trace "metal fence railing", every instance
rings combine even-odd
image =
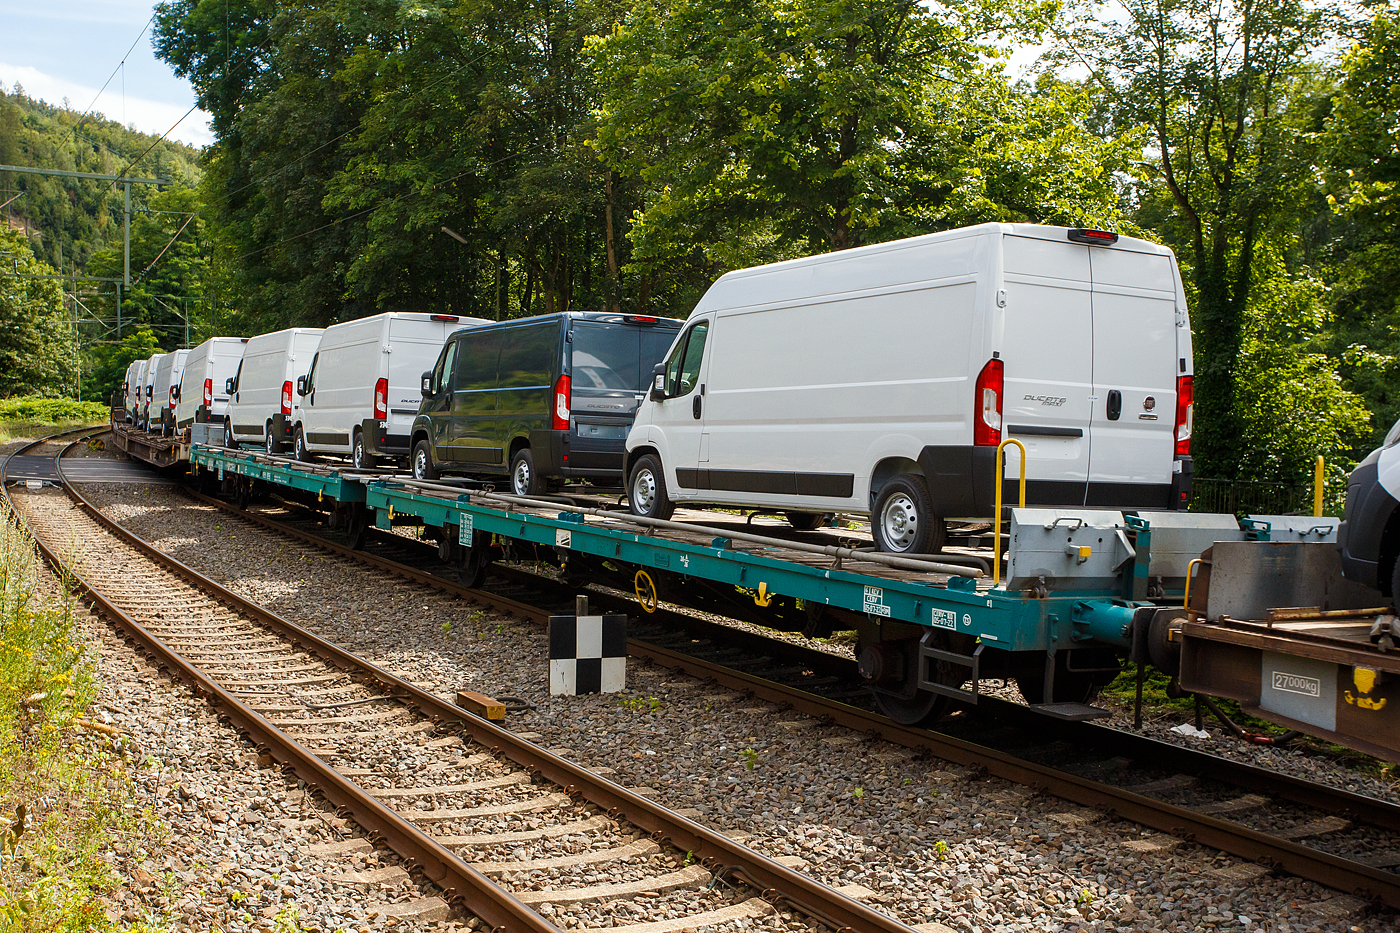
[[[1289,514],[1313,514],[1313,490],[1311,485],[1244,481],[1214,480],[1197,478],[1193,480],[1190,511],[1215,513],[1284,515]]]

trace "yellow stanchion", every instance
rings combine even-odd
[[[1325,478],[1325,460],[1321,454],[1316,457],[1314,476],[1314,507],[1313,516],[1318,518],[1322,515]]]
[[[1004,477],[1004,449],[1009,444],[1015,444],[1020,450],[1019,477],[1019,505],[1024,509],[1026,502],[1026,450],[1023,443],[1013,438],[1008,438],[1001,441],[996,450],[995,490],[993,586],[1000,585],[1000,535]]]
[[[1190,609],[1189,601],[1192,581],[1192,573],[1196,566],[1203,562],[1200,558],[1195,558],[1188,562],[1186,573],[1185,587],[1183,599],[1183,605],[1185,609]]]

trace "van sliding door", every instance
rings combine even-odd
[[[1027,504],[1045,506],[1084,506],[1090,462],[1090,424],[1094,405],[1092,380],[1094,339],[1088,246],[1019,236],[1004,237],[1005,302],[1000,343],[1004,368],[1003,437],[1015,438],[1027,447]],[[1019,475],[1019,453],[1014,445],[1007,445],[1006,499],[1014,503]],[[986,360],[974,360],[973,378]]]

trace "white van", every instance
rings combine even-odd
[[[177,397],[175,420],[177,431],[182,431],[192,423],[223,423],[229,399],[226,389],[228,380],[236,375],[248,338],[216,337],[205,341],[189,352]]]
[[[151,406],[151,423],[158,426],[162,436],[171,436],[174,432],[174,411],[189,350],[181,349],[165,355],[160,361],[154,383],[154,400]]]
[[[154,388],[157,377],[160,361],[168,354],[162,353],[157,353],[148,358],[146,370],[143,379],[142,392],[138,414],[138,424],[143,430],[151,431],[151,409],[155,407],[158,419],[159,405],[153,406]]]
[[[1174,255],[1166,247],[1101,231],[1018,224],[987,224],[727,273],[700,300],[658,372],[628,438],[628,500],[637,514],[665,518],[677,502],[784,509],[795,526],[812,528],[830,511],[868,513],[878,547],[893,552],[933,552],[942,548],[947,518],[988,518],[993,514],[995,451],[1005,437],[1026,445],[1028,505],[1145,509],[1185,508],[1189,496],[1192,381],[1191,337],[1184,294]],[[1007,445],[1005,502],[1014,502],[1020,457],[1015,445]]]
[[[134,423],[138,390],[144,374],[145,360],[135,360],[129,364],[122,388],[123,396],[124,422],[128,424]]]
[[[449,334],[463,327],[487,323],[484,319],[425,313],[391,312],[333,325],[324,331],[308,372],[297,381],[298,404],[293,415],[293,444],[296,458],[308,461],[314,452],[349,455],[357,468],[373,467],[377,454],[408,458],[412,426],[421,401],[421,373],[433,368]]]
[[[226,390],[231,397],[225,416],[226,443],[234,447],[247,443],[259,443],[269,453],[280,453],[287,440],[293,408],[295,379],[306,371],[316,350],[323,330],[318,328],[290,328],[249,338],[235,376],[226,382]]]

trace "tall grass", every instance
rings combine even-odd
[[[109,418],[109,408],[105,403],[35,396],[24,396],[0,400],[0,422],[7,422],[50,426],[64,424],[100,424]]]
[[[132,783],[114,737],[80,726],[96,694],[92,656],[74,622],[78,604],[67,586],[56,589],[43,578],[33,539],[16,525],[7,507],[0,502],[0,860],[0,933],[63,933],[115,929],[102,901],[121,881],[111,862],[117,849],[126,849],[147,833],[147,821],[132,805]]]

